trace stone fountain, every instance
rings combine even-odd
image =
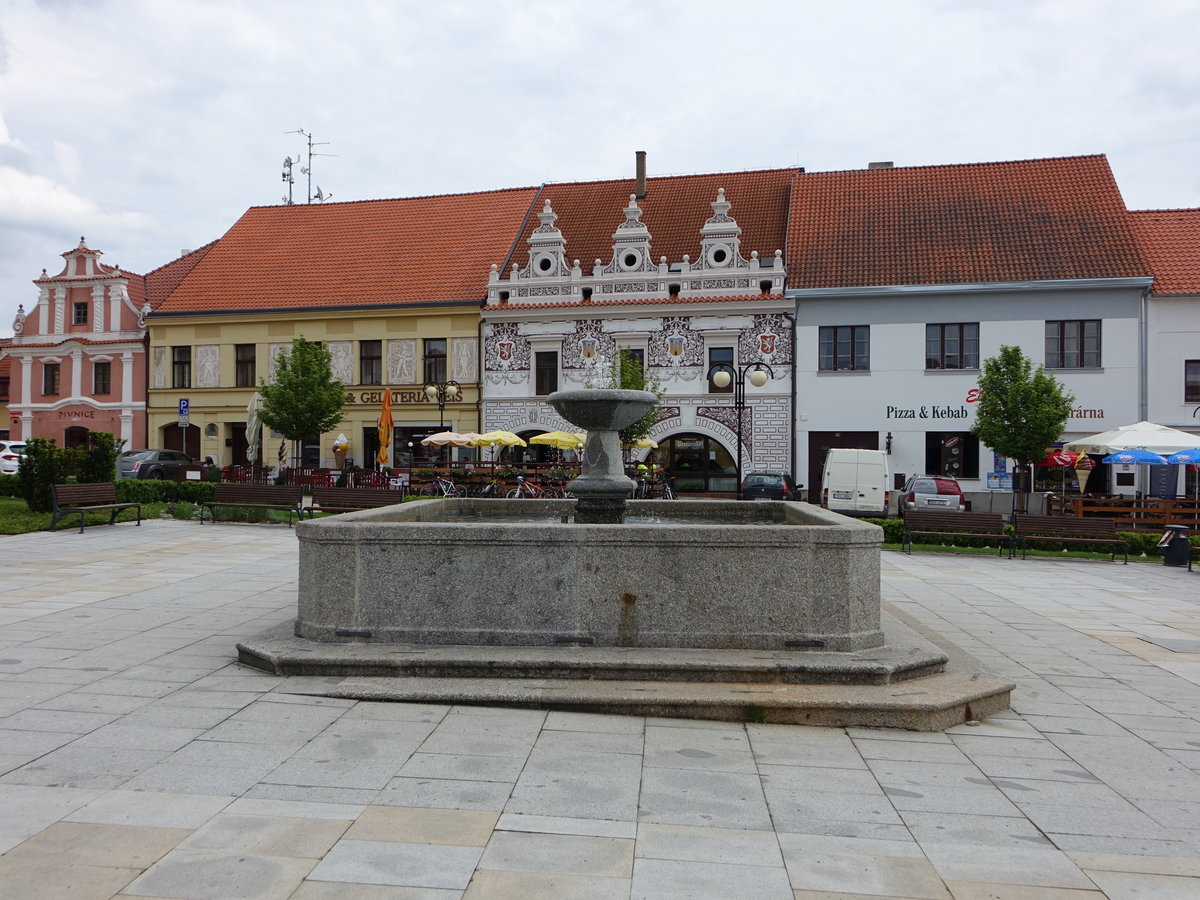
[[[657,404],[656,394],[644,391],[610,389],[562,391],[551,394],[547,401],[565,420],[589,433],[581,462],[581,476],[568,484],[568,490],[577,497],[575,521],[580,524],[623,524],[626,502],[636,488],[635,482],[625,474],[618,431],[637,421]]]
[[[1011,683],[974,675],[932,705],[913,682],[939,678],[947,656],[898,621],[880,616],[880,527],[802,503],[717,501],[627,501],[635,485],[624,473],[617,433],[652,407],[655,395],[641,391],[587,390],[557,392],[548,400],[564,419],[589,431],[580,477],[568,485],[578,500],[430,499],[301,522],[296,529],[300,550],[297,616],[294,623],[239,644],[240,661],[281,674],[350,675],[329,695],[431,701],[473,702],[740,719],[752,705],[763,721],[943,727],[1006,705]],[[813,684],[848,689],[870,684],[890,692],[885,699],[812,698]]]

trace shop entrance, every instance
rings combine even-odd
[[[663,467],[677,494],[690,493],[735,493],[737,489],[737,467],[734,455],[716,439],[707,435],[692,433],[672,435],[661,442],[659,448],[651,453],[649,461]]]
[[[181,428],[176,422],[163,427],[162,431],[163,449],[169,449],[181,451],[193,459],[200,459],[200,428],[193,426]]]

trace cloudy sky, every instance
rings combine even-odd
[[[1193,0],[803,0],[720,2],[709,0],[440,0],[432,3],[403,0],[0,0],[0,335],[9,335],[17,304],[32,305],[38,294],[30,282],[84,236],[109,262],[143,273],[219,236],[249,207],[281,202],[281,161],[306,152],[300,128],[316,140],[313,182],[336,202],[632,176],[635,150],[646,149],[652,176],[802,165],[812,172],[856,168],[878,159],[905,166],[1106,153],[1130,208],[1200,207],[1200,5]],[[307,185],[297,166],[294,196],[303,203]]]

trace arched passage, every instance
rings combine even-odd
[[[658,448],[651,453],[648,461],[663,467],[667,476],[671,479],[677,494],[692,493],[734,493],[737,489],[736,462],[734,454],[717,439],[709,435],[694,433],[680,433],[661,439]]]
[[[88,442],[89,428],[82,426],[70,426],[65,429],[64,433],[63,446],[68,448],[81,447],[85,447]]]

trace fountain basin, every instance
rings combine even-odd
[[[469,645],[857,651],[881,646],[879,571],[880,528],[802,503],[741,503],[734,501],[630,501],[625,525],[572,523],[575,501],[428,500],[299,523],[300,559],[297,636],[315,641]],[[637,524],[641,517],[655,517],[655,524]]]

